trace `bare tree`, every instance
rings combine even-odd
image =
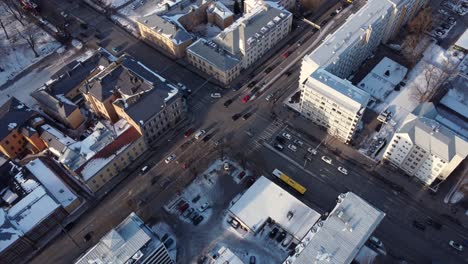
[[[27,43],[33,52],[35,56],[35,57],[39,57],[39,55],[37,51],[36,50],[36,41],[34,33],[36,33],[31,29],[33,28],[29,27],[24,29],[22,32],[18,30],[18,35],[22,37],[21,38],[25,39]]]
[[[4,25],[2,20],[0,18],[0,25],[2,28],[6,36],[6,39],[9,39],[9,36],[7,31]]]
[[[434,97],[440,90],[441,86],[447,81],[447,79],[456,74],[457,65],[449,62],[450,61],[446,61],[439,67],[428,63],[424,71],[424,78],[422,82],[415,84],[414,89],[411,96],[419,102],[427,102],[431,101]]]
[[[408,31],[411,33],[415,34],[420,35],[427,31],[431,29],[433,22],[433,17],[431,8],[428,7],[421,10],[408,24]]]
[[[419,59],[420,55],[416,50],[417,47],[421,39],[419,35],[413,34],[408,34],[402,44],[402,54],[410,63],[414,65]]]
[[[20,10],[12,0],[2,0],[1,2],[5,10],[11,14],[17,20],[17,22],[18,20],[23,27],[25,25],[22,20],[24,16],[22,12],[24,11]]]

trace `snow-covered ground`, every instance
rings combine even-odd
[[[402,87],[400,91],[394,91],[386,98],[384,102],[374,105],[372,108],[375,112],[380,113],[385,110],[392,112],[392,118],[388,123],[383,125],[379,131],[372,134],[365,140],[361,144],[362,147],[359,151],[365,154],[369,155],[369,146],[375,145],[375,141],[383,139],[389,141],[396,130],[400,127],[407,116],[410,113],[418,106],[419,102],[416,98],[416,88],[421,87],[425,87],[426,79],[426,72],[432,67],[436,67],[435,70],[440,74],[444,68],[456,67],[461,61],[460,56],[454,56],[453,50],[444,50],[433,42],[424,52],[424,56],[409,73],[406,80],[406,85]],[[383,150],[375,157],[376,161],[381,159],[384,152]]]
[[[28,23],[26,19],[23,19],[24,26],[5,10],[3,5],[0,5],[0,16],[7,32],[9,38],[6,37],[4,30],[0,30],[0,85],[1,85],[12,79],[22,71],[53,52],[61,46],[55,39],[33,23]],[[39,56],[36,57],[25,39],[30,34],[36,43],[36,50]]]
[[[82,60],[92,55],[92,51],[87,51],[83,53],[80,52],[80,55],[77,55],[77,51],[73,49],[60,54],[61,60],[56,60],[39,69],[35,69],[31,72],[3,90],[0,90],[0,105],[6,102],[10,97],[14,96],[22,102],[31,108],[37,110],[38,106],[37,102],[29,94],[34,91],[45,83],[50,80],[51,76],[57,71],[65,65],[75,59]],[[57,51],[61,51],[60,49]]]
[[[207,39],[210,39],[214,37],[220,33],[221,31],[221,29],[217,27],[217,26],[210,23],[206,24],[201,24],[194,28],[193,32],[196,34],[201,36]]]

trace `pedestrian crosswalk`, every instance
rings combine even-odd
[[[286,128],[287,126],[283,121],[277,120],[275,120],[269,124],[253,141],[253,146],[246,152],[251,153],[262,147],[263,143],[267,142],[271,141],[270,140],[277,132],[282,130]]]

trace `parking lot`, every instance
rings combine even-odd
[[[464,16],[468,11],[468,1],[464,0],[447,0],[443,1],[439,8],[435,8],[433,11],[434,15],[433,18],[433,25],[432,29],[429,34],[437,39],[442,40],[448,37],[448,35],[452,32],[454,28],[457,24],[457,20]]]
[[[203,259],[206,255],[211,254],[222,246],[228,248],[247,264],[253,255],[258,263],[269,263],[273,260],[278,263],[286,258],[288,249],[294,241],[272,223],[266,226],[264,230],[256,236],[236,226],[227,214],[227,210],[243,191],[255,181],[251,171],[243,168],[240,162],[226,158],[216,160],[204,171],[197,176],[194,181],[180,192],[175,194],[169,202],[165,204],[164,209],[169,215],[166,221],[176,223],[171,227],[174,231],[179,250],[176,257],[180,263],[195,263]],[[276,250],[271,250],[272,246]]]

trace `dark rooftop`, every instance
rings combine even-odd
[[[0,107],[0,140],[6,137],[14,129],[16,129],[24,124],[32,117],[37,113],[18,100],[14,97],[12,97]]]

